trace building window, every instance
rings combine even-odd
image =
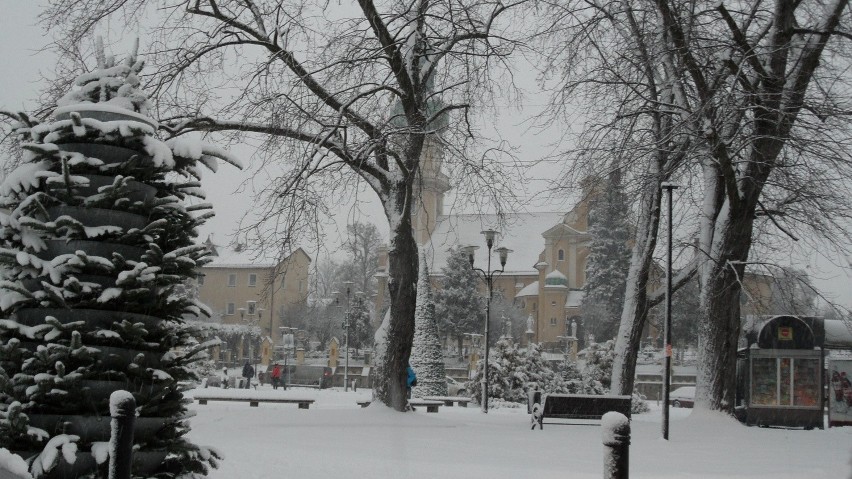
[[[248,277],[248,286],[251,287],[255,287],[257,283],[257,275],[255,274],[249,274]]]
[[[564,261],[564,250],[560,249],[558,251],[558,261]]]
[[[235,313],[235,303],[227,303],[226,310],[226,315],[234,315]]]
[[[521,307],[522,309],[526,309],[526,303],[523,299],[521,302]]]
[[[536,311],[537,307],[537,303],[536,302],[532,302],[532,311]]]
[[[552,307],[556,307],[557,304],[556,301],[551,301],[551,305]]]
[[[550,318],[550,324],[551,326],[555,326],[557,325],[557,321],[555,317],[551,317],[553,318]]]
[[[198,283],[199,287],[200,286],[204,285],[204,275],[202,274],[203,275],[199,275],[197,279]]]
[[[256,314],[256,302],[254,301],[248,301],[247,304],[247,313],[248,315],[252,315]]]
[[[235,287],[236,285],[236,281],[237,279],[236,274],[229,274],[228,277],[228,287]]]

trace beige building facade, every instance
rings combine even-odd
[[[308,275],[311,259],[301,247],[281,261],[271,261],[256,258],[244,251],[214,245],[209,239],[207,244],[214,253],[213,261],[202,267],[202,274],[198,282],[198,298],[210,308],[212,321],[224,324],[236,324],[259,327],[273,349],[283,339],[280,327],[287,323],[287,315],[305,304],[308,294]]]

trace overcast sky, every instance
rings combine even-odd
[[[0,0],[0,59],[0,109],[29,110],[35,106],[34,100],[40,87],[40,72],[48,76],[53,66],[53,57],[50,52],[38,51],[52,39],[37,24],[37,15],[43,0]],[[202,240],[209,233],[214,233],[218,242],[227,242],[237,222],[251,210],[251,193],[263,183],[263,178],[254,178],[223,164],[218,174],[207,174],[202,183],[216,212],[216,217],[207,224],[202,232]],[[834,267],[824,260],[815,257],[799,261],[798,267],[807,267],[818,288],[848,306],[852,307],[852,275],[849,267],[842,268]],[[549,154],[547,135],[533,135],[519,119],[524,115],[507,115],[499,121],[502,135],[519,147],[518,156],[526,162],[534,162]],[[327,226],[330,249],[343,225],[354,219],[375,222],[386,235],[387,226],[371,192],[364,191],[357,196],[363,200],[359,213],[351,206],[342,207],[334,222]],[[558,166],[552,162],[538,165],[528,176],[534,181],[527,184],[527,197],[543,191],[548,179],[558,174]],[[528,208],[534,211],[566,211],[571,208],[569,201],[543,201],[539,199]],[[238,148],[233,151],[244,157],[244,162],[250,164],[251,148]],[[530,95],[526,101],[528,111],[537,107],[543,100]],[[314,253],[316,246],[305,246]],[[125,52],[112,52],[120,55]]]

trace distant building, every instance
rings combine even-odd
[[[426,251],[433,285],[438,287],[442,269],[447,263],[449,249],[456,246],[476,245],[481,247],[475,253],[475,265],[484,269],[488,263],[482,230],[495,228],[501,232],[494,245],[511,249],[504,273],[494,280],[494,291],[502,291],[504,298],[511,299],[531,318],[532,341],[541,344],[545,350],[563,350],[565,338],[571,335],[573,321],[582,346],[585,339],[581,308],[586,265],[591,237],[588,232],[589,194],[583,194],[583,199],[567,212],[527,213],[508,213],[504,215],[504,224],[499,225],[496,215],[465,214],[448,216],[443,213],[443,200],[450,184],[441,170],[443,154],[435,142],[430,140],[424,149],[418,202],[412,222],[416,241]],[[788,311],[776,311],[778,302],[771,299],[779,293],[772,276],[747,273],[744,279],[744,292],[742,296],[742,315],[785,314]],[[384,311],[387,306],[387,248],[379,250],[378,280],[375,312]],[[649,289],[662,287],[663,267],[654,266]],[[649,323],[643,337],[656,339],[661,333]],[[495,253],[492,257],[492,267],[500,267]],[[515,338],[524,344],[528,339],[524,338]],[[484,292],[484,283],[479,288]]]
[[[248,326],[259,328],[262,338],[268,338],[267,343],[273,347],[281,343],[282,337],[280,327],[286,323],[287,314],[305,305],[308,294],[308,272],[311,259],[301,247],[285,258],[278,260],[259,258],[239,247],[232,248],[215,245],[209,238],[205,244],[213,251],[213,261],[202,267],[202,275],[198,281],[198,298],[212,310],[211,320],[216,323]],[[239,345],[239,351],[230,352],[240,357],[259,356],[263,353],[254,347]]]

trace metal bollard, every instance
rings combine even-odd
[[[111,432],[108,479],[131,479],[134,427],[136,412],[136,402],[132,394],[126,391],[120,390],[112,393],[110,397]]]
[[[630,423],[628,418],[621,413],[610,411],[605,414],[602,418],[602,440],[604,447],[604,452],[603,479],[627,479],[629,476],[629,456],[630,434]]]

